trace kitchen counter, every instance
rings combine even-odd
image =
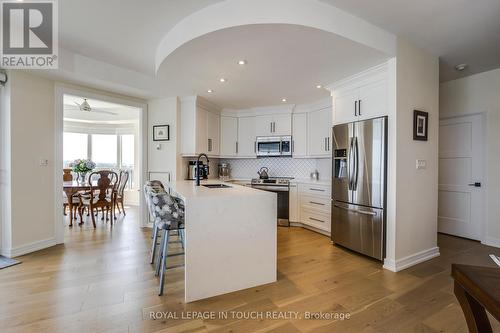
[[[269,283],[275,282],[277,278],[277,232],[276,223],[277,197],[275,193],[257,190],[225,181],[231,188],[218,188],[196,187],[194,181],[175,181],[168,186],[172,194],[184,199],[185,208],[185,301],[189,302]],[[205,180],[200,184],[221,184],[219,180]]]

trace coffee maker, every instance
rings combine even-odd
[[[200,174],[200,179],[208,179],[209,171],[209,166],[204,164],[201,160],[198,166],[196,165],[197,161],[189,161],[188,165],[187,178],[189,180],[196,180],[197,170],[199,170]]]

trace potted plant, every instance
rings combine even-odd
[[[72,169],[74,173],[75,171],[78,175],[78,182],[83,183],[86,181],[86,177],[88,172],[92,171],[96,166],[96,165],[93,161],[86,159],[78,159],[74,161],[69,165]]]

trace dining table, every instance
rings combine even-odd
[[[71,198],[73,195],[84,192],[90,191],[91,187],[89,181],[79,182],[74,180],[72,181],[63,181],[63,192],[66,194],[67,198]],[[68,200],[68,205],[69,211],[73,213],[73,200]],[[71,213],[69,215],[69,227],[73,226],[73,214]],[[95,188],[97,185],[97,180],[91,183]],[[109,186],[110,189],[113,188],[114,184],[112,182]]]

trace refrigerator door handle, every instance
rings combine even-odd
[[[373,212],[362,210],[353,209],[341,206],[334,204],[334,207],[342,209],[356,213],[362,214],[365,215],[375,216],[378,214],[375,212]]]
[[[353,171],[354,171],[352,167],[353,165],[353,160],[352,156],[353,152],[353,138],[350,138],[349,148],[348,161],[348,189],[351,190],[353,189],[353,183],[352,179]]]
[[[358,138],[354,136],[353,141],[355,160],[355,177],[353,181],[353,190],[356,191],[357,189],[358,182],[359,166],[359,155]]]

